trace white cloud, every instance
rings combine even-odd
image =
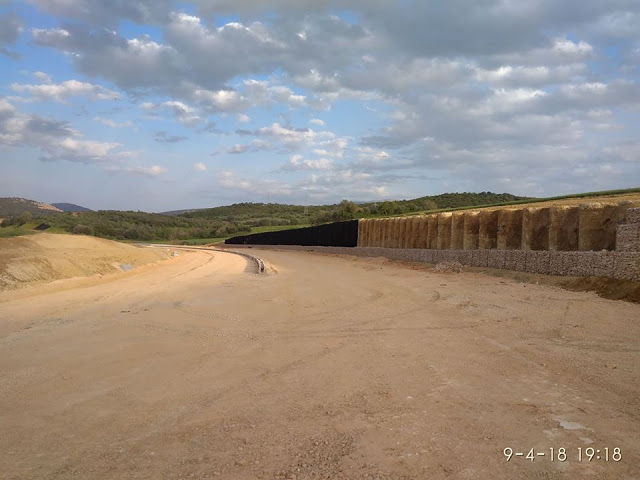
[[[52,83],[51,77],[47,74],[43,72],[39,71],[37,71],[33,73],[33,75],[36,79],[42,83],[44,83],[48,84]]]
[[[165,167],[154,165],[150,167],[132,166],[110,165],[104,169],[110,172],[119,173],[125,173],[139,175],[149,177],[157,177],[163,175],[169,171]]]
[[[245,178],[236,176],[234,172],[226,170],[219,173],[218,181],[220,188],[229,191],[234,194],[240,194],[244,195],[249,194],[254,198],[264,198],[268,196],[273,196],[277,199],[282,199],[291,197],[295,189],[291,186],[282,182],[273,180],[257,179]]]
[[[156,176],[166,172],[162,167],[155,166],[147,168],[129,165],[129,161],[136,156],[134,152],[123,149],[123,145],[113,142],[106,142],[84,139],[81,134],[67,123],[20,112],[7,100],[0,98],[0,145],[12,147],[28,147],[37,149],[42,152],[41,161],[67,161],[77,163],[98,165],[107,170]]]
[[[201,117],[196,114],[194,109],[182,102],[173,100],[174,101],[166,101],[161,105],[170,109],[173,113],[178,122],[188,126],[196,124],[202,121]]]
[[[118,122],[114,120],[107,118],[98,117],[94,117],[93,120],[111,128],[121,128],[132,127],[134,126],[133,122],[129,121]]]
[[[69,80],[58,84],[52,84],[48,83],[35,85],[31,84],[21,84],[15,83],[11,85],[12,90],[19,93],[25,93],[40,101],[55,101],[62,102],[71,97],[82,96],[92,100],[115,100],[119,98],[119,93],[105,88],[101,86],[75,80]]]
[[[325,158],[315,159],[306,159],[301,155],[295,154],[290,157],[289,162],[282,166],[281,169],[286,171],[287,170],[291,171],[302,170],[327,170],[333,167],[331,160]]]
[[[227,153],[232,154],[241,154],[246,152],[249,150],[249,146],[238,144],[235,145],[228,149]]]
[[[220,116],[219,129],[229,128],[226,119],[242,123],[259,120],[266,127],[235,132],[248,139],[229,148],[237,138],[216,148],[233,153],[266,150],[265,170],[273,172],[275,154],[291,156],[284,169],[296,170],[297,179],[313,169],[315,177],[305,185],[319,195],[328,195],[329,181],[348,191],[376,194],[413,182],[422,174],[437,170],[444,180],[429,188],[482,189],[505,185],[498,179],[511,179],[511,188],[539,189],[592,178],[571,173],[594,169],[596,153],[608,157],[599,173],[615,180],[622,171],[633,179],[629,153],[615,156],[613,146],[633,140],[640,110],[638,15],[635,0],[535,2],[453,0],[436,6],[432,2],[376,0],[260,1],[196,0],[187,13],[172,12],[171,2],[146,0],[28,0],[64,20],[58,28],[31,30],[36,44],[58,49],[78,72],[105,85],[115,85],[131,98],[144,101],[138,107],[157,118],[168,113],[180,124],[192,127],[194,136],[205,130],[211,116]],[[152,38],[143,34],[133,38],[113,30],[123,21],[152,22],[157,30]],[[42,77],[37,88],[48,98],[68,98],[50,91],[56,86]],[[239,19],[218,27],[212,20],[228,13]],[[310,129],[290,127],[289,122],[310,117]],[[155,140],[169,142],[183,138],[166,132]],[[353,15],[335,16],[331,10],[350,11]],[[326,133],[325,120],[337,130]],[[409,178],[395,183],[400,171]],[[232,177],[239,185],[246,180]]]
[[[207,166],[204,163],[200,162],[199,163],[195,163],[193,166],[194,170],[199,172],[203,172],[207,170]]]

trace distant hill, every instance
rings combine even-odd
[[[172,216],[176,216],[188,213],[194,212],[200,210],[205,210],[202,208],[200,209],[192,209],[176,210],[172,211],[160,212],[159,214],[163,215]]]
[[[167,212],[167,214],[176,215],[183,217],[235,222],[251,226],[273,226],[315,224],[352,218],[367,218],[372,216],[391,215],[398,215],[431,210],[497,204],[528,199],[508,193],[499,194],[490,192],[472,193],[449,193],[406,200],[355,203],[344,201],[339,204],[313,206],[254,203],[243,203],[206,209],[198,209],[182,211]]]
[[[17,216],[25,212],[29,212],[35,215],[41,215],[53,213],[62,213],[63,210],[52,205],[27,199],[15,197],[0,198],[0,217]]]
[[[64,212],[87,212],[92,210],[75,204],[69,203],[52,203],[51,205],[63,211]]]

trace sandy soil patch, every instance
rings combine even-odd
[[[80,288],[0,301],[0,470],[6,479],[156,479],[160,478],[287,479],[615,479],[640,477],[640,372],[640,305],[603,299],[594,294],[472,273],[442,273],[414,269],[379,259],[251,249],[265,260],[271,275],[254,275],[245,259],[220,252],[192,251],[167,262],[144,266],[105,284],[96,279]],[[622,461],[578,461],[578,448],[621,449]],[[532,449],[548,456],[507,461],[502,452],[507,447],[526,454]],[[566,448],[566,461],[549,461],[550,448]]]
[[[43,234],[0,239],[0,291],[67,278],[107,274],[125,270],[169,258],[171,249],[149,249],[88,236]]]

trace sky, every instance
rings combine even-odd
[[[488,191],[543,196],[640,186],[640,4],[638,0],[450,0],[446,2],[407,0],[197,0],[186,2],[167,0],[0,0],[0,196],[24,197],[46,202],[73,202],[90,208],[159,211],[216,206],[240,202],[270,202],[308,204],[412,198],[448,192]]]

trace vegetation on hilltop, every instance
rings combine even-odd
[[[245,203],[188,212],[177,215],[167,215],[128,211],[107,211],[58,212],[46,214],[36,209],[33,213],[29,209],[16,211],[2,222],[2,227],[12,227],[4,231],[2,236],[13,234],[23,234],[28,224],[45,224],[53,231],[90,235],[117,240],[182,243],[187,242],[206,242],[235,235],[265,230],[281,229],[381,215],[405,214],[427,209],[454,207],[460,205],[473,205],[521,198],[513,195],[484,192],[479,194],[447,194],[410,200],[357,204],[347,200],[335,205],[309,206],[251,203]],[[21,199],[19,202],[7,202],[12,204],[29,206],[38,203]]]
[[[52,228],[61,231],[77,234],[92,235],[110,239],[140,241],[165,241],[172,242],[192,239],[219,238],[240,233],[246,233],[252,231],[249,227],[228,222],[223,220],[217,221],[205,219],[192,219],[140,212],[126,211],[91,211],[87,212],[62,213],[38,217],[26,218],[25,214],[2,221],[2,227],[20,226],[27,222],[36,223],[45,223]]]
[[[205,218],[213,220],[224,220],[230,222],[238,222],[251,226],[273,226],[311,224],[319,224],[328,222],[383,215],[395,215],[435,209],[454,208],[464,206],[473,206],[523,200],[527,198],[506,193],[500,194],[489,192],[480,193],[449,193],[433,196],[427,196],[409,200],[360,203],[359,204],[346,200],[334,205],[308,206],[255,203],[242,203],[219,207],[190,211],[177,215],[186,218]]]
[[[92,235],[115,240],[199,244],[210,243],[239,234],[286,229],[329,222],[380,216],[398,215],[491,206],[498,206],[587,197],[593,198],[640,192],[640,188],[635,188],[534,199],[507,194],[497,194],[489,192],[473,193],[450,193],[407,200],[361,203],[357,204],[347,200],[335,205],[311,206],[253,203],[244,203],[214,208],[189,211],[171,215],[128,211],[95,211],[62,213],[46,209],[47,205],[23,199],[0,199],[0,206],[35,205],[45,206],[44,212],[37,209],[33,214],[29,208],[24,210],[14,209],[12,213],[0,213],[4,219],[1,223],[0,237],[30,234],[37,225],[53,233],[70,233]]]

